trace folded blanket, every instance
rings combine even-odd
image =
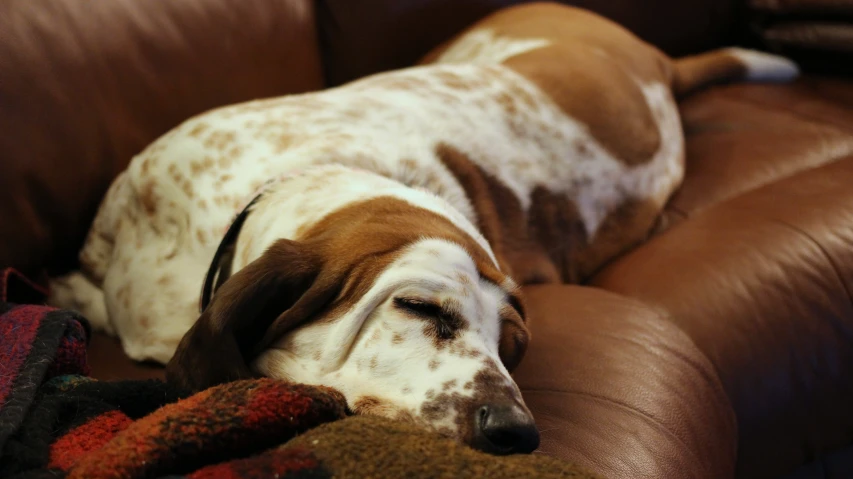
[[[7,478],[228,478],[398,478],[402,477],[491,478],[585,478],[593,476],[568,463],[540,455],[494,457],[404,423],[373,417],[347,417],[344,398],[335,390],[268,379],[236,381],[193,394],[159,380],[131,381],[99,381],[89,378],[85,352],[88,330],[87,321],[76,313],[35,305],[20,305],[0,301],[0,465],[0,477]],[[0,291],[5,299],[25,298],[38,303],[39,290],[8,271]],[[16,283],[14,295],[8,287],[10,279]]]

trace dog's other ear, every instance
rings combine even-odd
[[[167,380],[181,387],[196,391],[222,383],[256,376],[250,369],[251,360],[275,338],[268,338],[268,330],[273,330],[278,334],[291,330],[302,323],[334,297],[335,282],[322,279],[321,270],[324,262],[315,249],[303,243],[282,239],[273,244],[262,256],[242,269],[224,283],[191,329],[184,335],[166,369]]]
[[[511,292],[508,297],[509,305],[501,309],[501,333],[499,345],[499,355],[502,362],[508,371],[512,372],[520,363],[524,356],[528,346],[530,334],[526,324],[526,313],[522,298],[517,292]]]

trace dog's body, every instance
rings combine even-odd
[[[423,66],[375,75],[335,89],[220,108],[186,121],[142,152],[114,182],[104,200],[80,257],[87,279],[75,274],[54,284],[54,303],[81,309],[98,328],[116,332],[130,357],[169,363],[172,377],[196,388],[257,373],[341,389],[354,411],[411,419],[473,443],[484,420],[468,421],[483,403],[504,409],[504,421],[529,428],[530,417],[508,372],[519,361],[528,340],[516,284],[581,280],[618,254],[642,240],[682,178],[684,169],[683,135],[674,96],[713,81],[743,78],[785,79],[797,73],[792,64],[777,57],[739,50],[727,50],[675,62],[607,20],[574,8],[546,4],[513,7],[493,15],[427,57]],[[221,286],[199,319],[198,295],[211,264]],[[217,249],[237,213],[251,199],[257,199],[240,223],[233,248]]]

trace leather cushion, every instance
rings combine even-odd
[[[739,419],[738,477],[775,477],[850,444],[853,427],[853,338],[853,196],[853,130],[848,122],[852,86],[810,79],[792,86],[741,85],[716,89],[685,102],[683,115],[688,137],[688,178],[674,202],[685,218],[655,239],[608,266],[592,284],[635,298],[662,311],[691,337],[714,364]]]
[[[608,478],[668,477],[691,478],[720,478],[733,476],[737,441],[735,417],[713,366],[687,335],[657,311],[629,298],[593,288],[550,285],[524,288],[529,311],[532,342],[526,356],[514,375],[541,431],[540,452],[571,460]]]
[[[760,45],[795,59],[807,70],[813,72],[853,75],[853,0],[749,0],[752,38]]]
[[[0,150],[3,156],[0,169],[0,266],[14,266],[30,273],[46,264],[61,267],[74,263],[86,229],[108,184],[145,145],[186,118],[215,106],[260,97],[321,88],[322,82],[312,5],[309,0],[114,0],[96,3],[86,0],[10,0],[0,3]]]

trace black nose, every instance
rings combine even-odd
[[[538,431],[532,418],[526,410],[515,404],[506,405],[484,405],[476,411],[472,447],[492,454],[501,455],[524,453],[530,453],[538,448],[540,439]]]

